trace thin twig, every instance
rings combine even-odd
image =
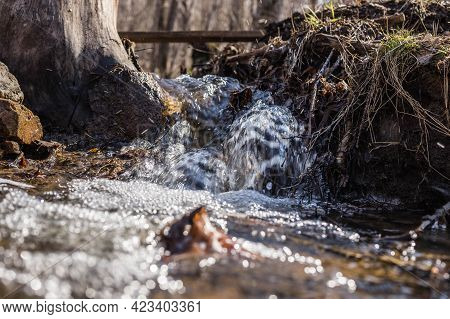
[[[313,92],[311,97],[311,101],[309,113],[308,132],[308,138],[310,138],[312,134],[312,119],[314,116],[318,86],[321,78],[322,78],[326,70],[327,70],[334,52],[334,49],[332,49],[322,67],[319,71],[316,76],[316,79],[314,85]]]

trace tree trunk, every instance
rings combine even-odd
[[[137,95],[136,91],[141,89],[134,84],[128,85],[127,81],[142,82],[142,76],[138,75],[123,46],[116,29],[118,0],[1,0],[0,5],[0,15],[2,19],[0,26],[0,58],[17,78],[25,94],[26,102],[45,122],[62,127],[72,124],[78,127],[83,127],[92,119],[104,114],[98,113],[116,111],[116,107],[128,109],[123,113],[134,112],[137,105],[125,105],[106,107],[98,104],[111,101],[103,98],[97,94],[110,94]],[[92,89],[98,79],[107,74],[117,80],[112,83],[115,87],[108,91],[102,82],[103,93]],[[154,104],[161,108],[159,100],[155,97],[158,93],[157,85],[148,77],[143,81],[151,82],[154,98],[148,108],[154,108]],[[117,69],[119,65],[121,69],[119,78],[115,77],[113,68]],[[131,133],[133,128],[122,128],[118,131]],[[97,108],[90,106],[92,98],[96,102]],[[119,124],[129,125],[125,115],[123,124],[118,119]],[[122,78],[124,69],[129,76]],[[140,81],[132,81],[137,76]],[[143,97],[148,93],[147,87]]]

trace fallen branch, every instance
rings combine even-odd
[[[216,42],[252,42],[256,41],[265,35],[263,31],[157,31],[153,32],[119,32],[120,37],[129,39],[134,42],[139,43],[193,43]]]
[[[334,35],[330,35],[322,33],[319,33],[314,36],[314,45],[322,47],[330,47],[339,51],[344,51],[343,42],[348,45],[346,47],[351,53],[355,53],[359,55],[363,55],[370,51],[375,49],[378,47],[379,41],[373,40],[369,42],[365,42],[346,39],[343,36],[339,37]]]
[[[2,178],[0,178],[0,185],[4,185],[16,187],[24,189],[29,189],[34,188],[34,186],[19,182],[17,182],[10,180]]]
[[[433,227],[437,226],[440,224],[445,225],[446,223],[446,217],[450,212],[450,202],[449,202],[439,209],[437,209],[433,215],[427,215],[423,217],[421,225],[417,228],[416,228],[415,232],[422,232],[427,228],[430,226]]]
[[[283,45],[279,47],[275,47],[272,45],[266,45],[262,47],[249,52],[244,53],[231,56],[225,59],[225,63],[230,63],[239,62],[243,63],[248,61],[252,58],[260,57],[262,56],[266,56],[270,58],[277,57],[282,57],[287,51],[287,46]]]

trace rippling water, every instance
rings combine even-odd
[[[406,240],[389,239],[389,235],[407,232],[417,226],[423,213],[361,208],[347,204],[336,206],[321,202],[306,203],[294,198],[285,198],[274,195],[293,180],[289,179],[310,165],[313,158],[305,158],[301,137],[304,128],[291,114],[287,107],[275,105],[268,94],[255,91],[249,104],[236,111],[230,111],[229,102],[231,92],[242,89],[236,80],[209,76],[198,80],[185,76],[174,80],[162,80],[166,89],[183,101],[183,113],[157,143],[136,140],[125,148],[144,148],[151,151],[151,156],[130,170],[119,180],[93,179],[76,179],[60,185],[53,190],[24,190],[17,186],[1,186],[0,195],[0,293],[7,296],[70,297],[260,297],[266,298],[299,297],[424,297],[445,298],[449,292],[450,237],[446,231],[437,229]],[[238,244],[257,257],[247,258],[237,255],[183,255],[166,258],[157,238],[164,226],[198,206],[206,206],[213,223],[236,239]]]

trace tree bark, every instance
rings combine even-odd
[[[47,123],[63,127],[73,124],[77,127],[82,127],[93,118],[100,116],[88,105],[93,93],[88,93],[94,84],[92,80],[108,73],[115,67],[120,66],[128,72],[130,77],[135,76],[137,71],[129,59],[116,29],[118,0],[1,0],[0,5],[0,16],[3,20],[0,24],[0,58],[17,78],[25,94],[26,103]],[[135,86],[130,92],[125,78],[114,84],[116,89],[123,90],[122,95],[137,95]],[[98,96],[94,96],[96,104],[103,99]],[[157,86],[154,81],[151,84],[157,92]],[[130,111],[138,106],[129,105]],[[159,103],[156,98],[152,103]]]

